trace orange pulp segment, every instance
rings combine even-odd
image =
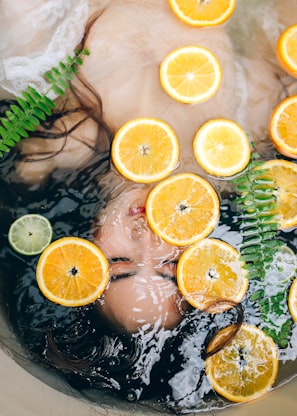
[[[107,259],[102,252],[96,245],[89,241],[78,237],[64,237],[53,242],[42,253],[37,264],[36,275],[38,285],[44,296],[53,302],[66,306],[76,307],[91,303],[97,299],[103,292],[109,280],[109,268]]]
[[[193,26],[213,26],[221,24],[231,17],[235,9],[236,4],[236,0],[212,0],[208,1],[202,0],[169,0],[169,3],[173,11],[177,17],[186,23]]]
[[[186,249],[181,256],[177,268],[177,280],[178,286],[182,294],[189,303],[194,307],[212,313],[219,313],[229,309],[233,306],[241,301],[245,295],[248,287],[248,280],[246,276],[246,272],[241,261],[239,252],[231,245],[223,241],[212,238],[206,238]]]
[[[154,233],[170,244],[178,246],[186,246],[195,243],[208,235],[214,228],[218,221],[220,213],[220,203],[216,192],[209,182],[197,175],[190,173],[181,173],[169,177],[158,184],[150,191],[146,203],[146,213],[148,222]]]
[[[190,104],[198,103],[209,99],[216,93],[220,86],[222,77],[222,71],[221,66],[216,56],[209,50],[200,46],[185,46],[172,51],[165,57],[160,66],[160,81],[163,88],[172,98],[180,102]]]
[[[263,396],[273,385],[276,379],[278,372],[278,351],[274,341],[261,330],[255,326],[247,324],[243,324],[237,333],[230,342],[217,352],[206,359],[206,374],[211,384],[215,391],[227,399],[234,402],[245,402],[253,400]],[[208,347],[208,351],[213,351],[227,339],[234,331],[234,324],[221,330],[211,341]]]
[[[225,119],[212,119],[205,123],[198,129],[193,142],[193,148],[195,157],[197,161],[204,169],[209,174],[220,177],[230,177],[242,171],[248,165],[250,158],[250,145],[249,140],[244,130],[238,124],[231,120]]]
[[[177,165],[179,156],[179,144],[178,139],[173,129],[166,123],[160,120],[152,118],[139,118],[128,121],[120,128],[115,135],[112,146],[112,159],[115,166],[120,173],[126,178],[136,182],[147,183],[158,181],[169,175]]]

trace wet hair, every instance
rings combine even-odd
[[[129,401],[151,398],[166,402],[174,409],[179,409],[181,399],[174,399],[168,381],[188,365],[192,365],[192,361],[187,362],[189,353],[195,360],[203,362],[209,356],[216,353],[230,341],[241,326],[243,319],[243,306],[227,302],[233,308],[222,314],[213,315],[205,311],[191,310],[186,313],[180,324],[170,331],[156,326],[131,334],[118,332],[101,319],[95,304],[77,308],[67,308],[53,303],[44,298],[37,287],[34,274],[30,270],[18,278],[14,296],[14,303],[11,307],[16,332],[33,359],[40,364],[59,373],[65,377],[71,386],[81,392],[92,390],[110,391]],[[234,323],[234,331],[216,350],[208,351],[208,344],[217,331]],[[197,382],[186,395],[195,394],[205,377],[204,368],[200,368]],[[191,344],[195,341],[195,350],[191,351]]]
[[[92,389],[99,389],[112,391],[129,401],[134,401],[144,397],[156,397],[166,401],[175,410],[179,409],[181,400],[173,397],[168,382],[187,365],[187,359],[183,351],[188,349],[187,345],[194,339],[197,347],[193,353],[203,360],[208,356],[215,353],[230,341],[240,327],[243,319],[243,311],[240,305],[233,305],[229,312],[215,316],[205,311],[189,310],[179,325],[171,331],[160,328],[154,328],[134,334],[118,333],[100,319],[95,304],[77,308],[66,308],[50,302],[41,295],[35,280],[35,260],[26,263],[6,253],[6,261],[14,264],[14,272],[9,304],[9,315],[14,329],[31,359],[65,376],[71,386],[79,390]],[[94,120],[98,126],[97,139],[94,153],[106,153],[108,159],[112,133],[103,118],[102,100],[80,73],[71,85],[69,94],[66,99],[58,101],[57,110],[34,132],[29,136],[54,140],[64,138],[62,147],[55,153],[36,153],[25,156],[28,163],[53,157],[63,149],[71,133],[88,120]],[[207,351],[207,345],[214,334],[221,328],[235,322],[234,333],[214,351]],[[88,23],[83,40],[78,48],[83,49],[93,24],[101,13],[94,15]],[[66,126],[64,121],[75,114],[81,117],[68,129],[56,128],[57,124]],[[188,396],[198,390],[205,376],[203,369],[199,369],[199,375]],[[4,115],[12,101],[3,100],[0,105],[0,112]],[[85,209],[90,209],[84,193],[82,197]],[[93,210],[87,214],[93,219]],[[85,236],[80,231],[78,235]],[[63,216],[64,221],[69,220]],[[83,170],[78,174],[84,174]]]
[[[196,343],[200,345],[200,352],[194,352],[195,358],[204,360],[219,351],[231,341],[238,331],[243,321],[243,310],[241,305],[234,304],[225,321],[218,324],[216,318],[206,312],[199,312],[194,310],[186,315],[181,323],[173,331],[166,331],[161,328],[155,328],[135,334],[116,333],[109,328],[93,329],[94,341],[90,343],[90,336],[85,339],[75,337],[74,339],[67,338],[67,352],[63,351],[65,340],[49,331],[46,335],[46,350],[44,354],[45,362],[49,365],[65,375],[72,386],[79,389],[86,388],[109,390],[116,392],[122,397],[129,401],[154,397],[158,394],[158,400],[164,400],[172,395],[168,383],[169,379],[179,372],[185,364],[185,357],[182,347],[183,343],[196,338]],[[233,330],[225,340],[213,350],[208,351],[208,344],[217,331],[228,323],[233,326]],[[200,383],[196,383],[186,395],[190,395],[199,389]],[[178,409],[180,400],[171,401],[171,407]],[[199,332],[202,327],[205,331],[205,338],[201,337],[199,342]],[[94,327],[98,324],[99,316],[94,316]],[[205,377],[204,370],[201,369],[200,382]],[[81,322],[75,321],[74,325],[81,325]],[[166,342],[161,342],[163,337]]]

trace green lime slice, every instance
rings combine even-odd
[[[8,239],[12,248],[19,253],[25,255],[36,255],[41,253],[51,242],[53,233],[52,227],[48,219],[42,215],[34,214],[28,214],[16,219],[11,225],[8,234]]]

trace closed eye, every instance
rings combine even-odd
[[[109,263],[111,266],[111,279],[115,280],[127,278],[135,275],[137,273],[134,271],[123,271],[122,267],[123,268],[127,268],[125,266],[130,264],[133,262],[130,258],[118,256],[119,257],[115,257],[108,259]],[[129,268],[130,270],[130,265]]]
[[[160,273],[160,276],[166,280],[173,281],[175,284],[176,282],[176,275],[172,274],[168,274]]]
[[[120,279],[128,278],[132,276],[135,276],[136,274],[136,272],[128,272],[126,273],[112,274],[111,277],[111,279],[117,280]]]
[[[176,265],[177,265],[178,261],[178,259],[168,259],[163,261],[162,261],[160,265],[162,266],[167,264]]]
[[[176,268],[178,261],[177,259],[168,259],[163,261],[156,267],[159,275],[164,278],[168,280],[170,280],[176,282]]]
[[[132,260],[126,257],[115,257],[108,259],[109,263],[109,264],[124,263],[128,263],[132,262]]]

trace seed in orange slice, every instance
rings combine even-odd
[[[150,118],[139,118],[128,121],[119,129],[115,135],[112,146],[112,159],[115,166],[120,173],[126,178],[136,182],[147,183],[158,181],[166,177],[174,170],[177,165],[179,156],[179,144],[178,139],[173,129],[166,123],[158,119]]]
[[[194,154],[198,163],[203,167],[206,172],[212,175],[220,177],[230,177],[242,171],[248,165],[250,158],[250,145],[248,137],[242,127],[233,121],[226,119],[212,119],[205,123],[198,129],[193,142],[193,146]]]
[[[233,13],[235,9],[236,4],[236,0],[185,0],[169,0],[169,3],[173,11],[177,17],[186,23],[193,26],[212,26],[219,25],[223,23],[230,18]]]
[[[148,222],[153,231],[164,240],[169,243],[178,246],[186,246],[195,243],[208,235],[214,228],[218,221],[220,213],[220,203],[216,192],[209,182],[197,175],[190,173],[182,173],[171,176],[158,184],[150,191],[146,203],[146,213]]]
[[[279,224],[281,229],[289,229],[297,226],[297,164],[293,162],[280,159],[273,160],[270,160],[265,163],[259,168],[265,170],[264,176],[274,181],[275,193]]]
[[[163,88],[169,96],[178,101],[183,103],[192,104],[202,102],[209,99],[216,93],[220,86],[222,77],[222,71],[221,66],[216,56],[209,50],[200,46],[185,46],[172,51],[165,57],[160,66],[160,81]]]
[[[297,78],[297,24],[294,24],[285,29],[280,36],[277,43],[276,47],[277,57],[281,66],[282,66],[284,70],[292,76]]]
[[[286,156],[297,159],[297,96],[291,96],[281,101],[276,107],[272,113],[269,126],[270,136],[271,140],[278,152]]]
[[[246,276],[246,272],[240,259],[240,253],[231,245],[223,241],[212,238],[206,238],[186,249],[181,256],[177,268],[177,281],[180,291],[187,301],[194,307],[212,313],[219,313],[229,309],[236,304],[241,302],[246,293],[248,286],[248,280]]]
[[[94,244],[87,240],[76,237],[64,237],[53,242],[44,250],[40,257],[37,265],[36,276],[38,285],[44,296],[53,302],[66,306],[75,307],[85,305],[93,302],[102,294],[109,280],[109,271],[108,262],[102,251]]]
[[[297,322],[297,278],[295,278],[290,288],[288,300],[288,304],[291,315],[294,321]]]
[[[227,399],[234,402],[247,402],[259,398],[269,391],[275,382],[278,372],[278,350],[273,340],[260,329],[255,326],[247,324],[243,324],[237,333],[230,342],[217,352],[206,359],[206,374],[211,384],[215,391]],[[208,351],[213,351],[234,333],[234,324],[221,330],[211,341],[208,347]]]

